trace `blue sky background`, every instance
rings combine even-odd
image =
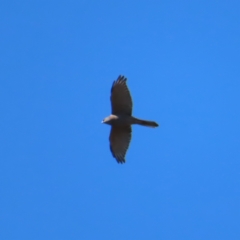
[[[199,1],[63,1],[4,1],[0,1],[0,113],[0,239],[8,240],[77,239],[116,239],[213,240],[240,240],[240,163],[240,108],[240,1],[211,1],[207,0]],[[157,121],[161,126],[156,129],[133,126],[133,138],[124,165],[119,165],[111,155],[108,140],[110,127],[99,122],[110,113],[110,90],[112,83],[120,74],[126,75],[134,103],[134,116]]]

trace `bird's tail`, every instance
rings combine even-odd
[[[149,127],[153,127],[154,128],[160,126],[155,122],[153,121],[143,120],[136,118],[132,118],[134,119],[133,124],[136,124]]]

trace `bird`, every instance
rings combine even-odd
[[[154,128],[160,126],[156,122],[152,121],[144,120],[136,118],[132,116],[132,112],[133,104],[130,92],[126,84],[127,78],[121,75],[113,82],[111,89],[111,94],[110,98],[111,104],[111,115],[103,119],[102,123],[110,125],[111,127],[110,136],[109,134],[110,150],[112,155],[116,160],[117,162],[122,164],[126,162],[125,156],[130,144],[132,132],[132,128],[131,125],[136,124],[140,125]]]

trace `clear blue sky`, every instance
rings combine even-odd
[[[153,239],[176,240],[240,240],[240,108],[240,1],[189,1],[89,1],[10,1],[2,0],[0,4],[0,108],[1,112],[0,131],[0,240],[36,240],[97,239],[112,240]],[[133,126],[133,138],[124,165],[119,165],[111,155],[108,140],[110,127],[99,122],[110,113],[110,90],[112,83],[120,74],[126,75],[134,103],[134,116],[157,121],[161,126],[156,129]]]

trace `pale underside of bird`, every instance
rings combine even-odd
[[[112,111],[111,115],[103,119],[102,123],[106,124],[111,125],[111,129],[109,138],[110,144],[110,149],[114,158],[116,159],[118,163],[125,163],[125,156],[131,140],[131,136],[132,130],[131,125],[136,124],[144,126],[153,127],[153,128],[158,127],[157,123],[153,121],[142,120],[132,116],[132,106],[133,106],[131,97],[130,92],[126,84],[127,78],[120,75],[113,83],[111,90],[111,96],[110,98]]]

